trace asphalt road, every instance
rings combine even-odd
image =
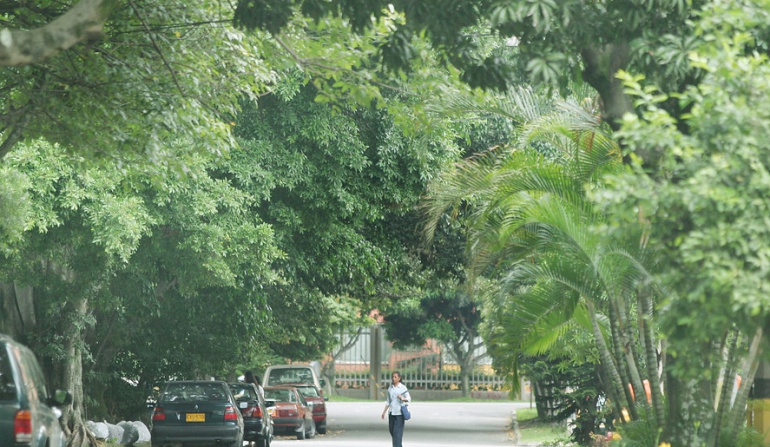
[[[407,447],[465,447],[514,446],[509,431],[511,419],[516,409],[529,407],[528,403],[501,402],[459,403],[436,402],[415,402],[410,405],[413,418],[406,423],[403,445]],[[300,441],[290,437],[277,437],[272,444],[276,447],[292,446],[297,447],[331,446],[338,447],[391,447],[391,440],[388,430],[387,415],[384,421],[380,416],[385,405],[381,402],[328,402],[327,406],[328,418],[328,433],[315,438]]]

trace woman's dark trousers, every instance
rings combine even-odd
[[[405,421],[402,415],[389,415],[389,431],[391,435],[392,439],[392,447],[402,447],[402,440],[404,428]]]

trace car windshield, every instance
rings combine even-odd
[[[313,377],[311,371],[307,368],[278,368],[270,371],[270,375],[269,378],[270,384],[304,383],[313,383]]]
[[[193,383],[171,383],[166,388],[160,398],[160,402],[179,402],[212,401],[223,401],[227,400],[225,389],[220,384],[214,383],[209,384]]]
[[[0,400],[16,400],[16,389],[10,363],[7,352],[5,350],[5,346],[0,347]]]
[[[265,398],[267,399],[279,401],[284,402],[295,402],[296,400],[294,395],[290,390],[278,389],[266,390],[265,391]]]
[[[319,393],[318,393],[316,388],[314,387],[297,387],[300,392],[303,396],[308,397],[319,397]]]

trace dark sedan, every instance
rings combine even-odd
[[[68,440],[60,424],[61,408],[69,404],[73,398],[69,392],[58,390],[49,396],[45,378],[35,355],[29,348],[6,335],[0,333],[0,446],[31,447],[43,446],[52,447],[64,447]]]
[[[152,419],[151,442],[153,447],[182,443],[186,446],[191,445],[215,445],[229,447],[241,447],[243,443],[244,426],[243,419],[227,383],[220,381],[170,381],[165,384],[154,410]]]
[[[230,389],[236,400],[244,420],[244,441],[252,442],[256,442],[257,447],[270,447],[271,442],[273,435],[273,423],[264,400],[254,384],[241,382],[229,383]]]
[[[265,399],[268,403],[269,409],[272,413],[272,417],[274,425],[274,429],[277,434],[282,434],[295,435],[300,440],[314,437],[316,432],[315,425],[312,414],[312,405],[307,402],[299,391],[295,387],[281,386],[274,387],[264,387]]]
[[[328,400],[328,397],[324,396],[322,390],[311,384],[296,384],[290,384],[286,386],[296,387],[303,396],[307,402],[312,404],[313,417],[316,427],[317,434],[326,434],[327,430],[327,415],[325,402]]]

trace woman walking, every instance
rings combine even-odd
[[[402,403],[407,403],[411,401],[408,389],[401,381],[401,374],[397,371],[392,373],[391,378],[392,382],[388,389],[386,404],[381,417],[383,420],[387,411],[389,414],[389,431],[392,438],[392,447],[402,447],[402,442],[405,420],[402,414],[401,409]]]

